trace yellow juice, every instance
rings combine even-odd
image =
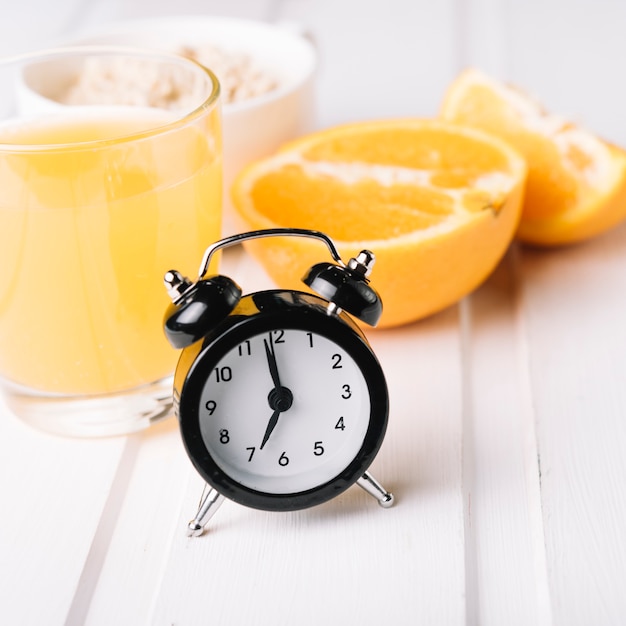
[[[154,114],[132,112],[130,108],[123,114],[92,114],[68,119],[59,117],[0,127],[0,266],[4,275],[0,281],[0,377],[45,393],[84,394],[116,392],[161,379],[172,371],[178,354],[165,341],[161,322],[168,300],[161,278],[172,267],[194,278],[205,248],[219,237],[221,224],[221,152],[218,108],[192,125],[170,127],[167,131],[127,137],[155,126]],[[21,149],[10,149],[8,144],[22,144]],[[35,144],[57,144],[40,149]]]

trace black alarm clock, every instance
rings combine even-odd
[[[206,251],[195,283],[171,269],[165,276],[165,284],[172,301],[165,314],[164,331],[171,345],[183,349],[174,376],[174,405],[184,445],[190,460],[210,488],[188,528],[188,535],[199,535],[225,497],[246,506],[271,511],[290,511],[318,505],[340,494],[356,482],[386,507],[392,506],[394,498],[367,471],[382,444],[387,425],[389,408],[388,389],[383,371],[366,338],[351,316],[374,327],[382,314],[382,300],[368,282],[375,255],[365,250],[344,264],[332,240],[321,232],[301,229],[279,228],[238,234],[214,243]],[[215,251],[254,239],[279,236],[309,237],[325,243],[334,262],[320,262],[308,270],[302,280],[316,294],[280,289],[259,291],[245,295],[232,279],[221,274],[204,278]]]

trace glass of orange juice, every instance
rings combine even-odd
[[[0,62],[0,265],[4,274],[0,284],[0,382],[9,408],[26,422],[55,433],[79,436],[101,436],[133,432],[171,413],[171,376],[177,355],[167,343],[162,328],[162,316],[169,302],[162,277],[173,266],[192,276],[207,245],[220,237],[222,193],[221,128],[218,81],[210,71],[183,57],[137,50],[89,47],[40,52]]]

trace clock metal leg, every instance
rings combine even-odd
[[[216,490],[212,488],[201,501],[200,506],[196,515],[188,524],[187,529],[187,536],[191,537],[194,536],[196,537],[201,535],[206,525],[225,499],[223,495]]]
[[[383,486],[369,473],[365,472],[362,477],[357,480],[357,484],[376,499],[382,508],[390,508],[394,503],[394,497],[392,493],[385,490]]]

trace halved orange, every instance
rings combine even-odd
[[[284,227],[308,228],[323,231],[335,241],[345,262],[364,248],[377,256],[370,283],[381,294],[384,306],[380,326],[393,326],[410,322],[441,310],[470,292],[490,274],[510,243],[519,220],[526,169],[524,160],[504,142],[485,133],[434,120],[407,119],[352,124],[315,133],[290,143],[274,155],[248,166],[237,178],[232,189],[233,202],[241,229]],[[280,287],[303,288],[300,279],[307,267],[328,257],[320,243],[304,238],[270,238],[250,242],[249,249]]]
[[[528,164],[528,178],[522,215],[518,235],[519,239],[533,244],[546,245],[566,244],[590,238],[614,226],[626,218],[626,153],[598,138],[593,134],[559,117],[548,113],[525,93],[492,78],[475,69],[468,69],[460,74],[447,91],[441,109],[441,119],[474,127],[496,135],[507,142],[523,155]]]

